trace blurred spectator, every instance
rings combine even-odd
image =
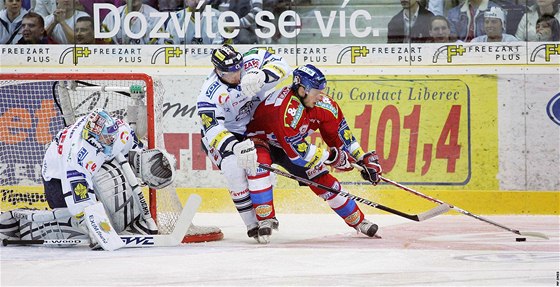
[[[88,14],[93,17],[94,16],[93,11],[93,7],[95,3],[102,3],[111,4],[115,6],[115,7],[119,7],[125,4],[127,0],[79,0],[80,5],[81,3],[82,8],[80,8],[76,7],[77,10],[82,10]],[[100,9],[99,12],[100,21],[102,22],[105,18],[109,11],[108,9]]]
[[[177,12],[176,11],[178,22],[184,29],[184,34],[180,35],[172,21],[167,21],[166,31],[170,32],[170,38],[165,40],[165,44],[222,44],[224,40],[222,36],[219,34],[218,27],[218,18],[220,13],[218,10],[208,7],[213,10],[214,17],[210,20],[212,25],[211,30],[216,36],[212,38],[208,36],[207,29],[208,20],[202,12],[207,7],[204,4],[204,0],[185,0],[187,8],[181,11]],[[200,27],[201,34],[200,37],[195,37],[195,32],[194,13],[196,12],[201,12]],[[198,10],[199,2],[203,2]],[[191,15],[189,19],[185,19],[187,15]]]
[[[430,32],[431,39],[429,39],[428,43],[447,43],[456,42],[456,37],[450,34],[450,25],[448,19],[440,15],[436,15],[431,18]]]
[[[57,9],[45,19],[45,21],[47,36],[51,37],[54,41],[60,44],[72,44],[74,41],[74,25],[77,18],[88,16],[88,14],[82,11],[75,10],[75,0],[57,0]]]
[[[222,3],[223,2],[228,1],[226,0],[207,0],[206,3],[207,5],[211,5],[212,7],[213,8],[219,10],[220,3],[221,5]]]
[[[78,18],[75,24],[75,44],[106,44],[107,42],[102,39],[94,39],[94,19],[88,16],[86,17],[82,17]]]
[[[182,10],[185,8],[184,1],[180,0],[159,0],[158,5],[158,11],[163,12],[173,12]]]
[[[29,11],[34,5],[35,0],[22,0],[22,7]],[[5,5],[4,0],[0,0],[0,10],[1,10],[5,8],[4,3]]]
[[[34,0],[36,1],[35,6],[33,9],[33,11],[41,15],[45,20],[47,16],[53,14],[57,7],[57,3],[56,0]]]
[[[429,38],[430,21],[434,14],[419,4],[417,0],[401,0],[402,10],[391,19],[388,24],[388,43],[421,43],[426,42]]]
[[[545,14],[540,17],[537,21],[536,26],[537,41],[548,42],[556,42],[560,41],[560,23],[558,19],[554,16]]]
[[[22,21],[21,30],[22,38],[16,44],[56,44],[46,36],[46,32],[44,28],[44,20],[42,16],[37,13],[33,12],[29,12],[24,15]]]
[[[159,0],[142,0],[142,3],[151,7],[159,11]]]
[[[517,30],[518,25],[522,17],[525,13],[527,9],[527,5],[526,5],[524,0],[517,0],[524,4],[520,5],[516,4],[516,0],[491,0],[495,3],[501,8],[503,9],[506,17],[505,23],[504,25],[505,29],[505,33],[510,34],[515,34]]]
[[[291,10],[290,6],[291,2],[290,0],[264,0],[263,5],[263,10],[272,12],[274,19],[270,19],[266,17],[263,18],[265,21],[273,23],[275,27],[278,27],[278,20],[281,14],[287,10]],[[262,38],[258,39],[259,44],[280,44],[288,39],[283,39],[279,29],[276,29],[275,34],[270,38]],[[269,29],[262,27],[257,27],[265,33],[269,33]],[[292,32],[296,29],[294,27],[290,27],[285,30]],[[296,21],[291,16],[288,21]]]
[[[465,0],[465,2],[449,10],[447,17],[451,25],[451,34],[457,35],[458,39],[465,42],[469,42],[474,38],[485,34],[484,29],[484,12],[488,10],[492,7],[497,7],[497,4],[488,0]]]
[[[255,33],[255,15],[261,11],[263,6],[263,0],[229,0],[229,2],[221,4],[222,9],[227,9],[231,11],[235,12],[240,19],[239,34],[232,40],[236,44],[254,44],[258,43],[258,39]],[[232,21],[229,18],[228,21]],[[229,6],[224,6],[227,4]]]
[[[550,15],[554,15],[554,17],[560,21],[560,0],[538,0],[535,5],[529,7],[528,11],[523,16],[519,24],[515,35],[519,40],[526,41],[540,41],[536,31],[536,25],[537,21],[541,16],[546,14]]]
[[[489,11],[485,12],[484,17],[484,28],[486,35],[479,36],[473,39],[471,42],[512,42],[519,41],[515,36],[505,33],[505,29],[504,25],[505,21],[505,14],[503,10],[499,7],[492,7]]]
[[[112,41],[117,44],[153,44],[157,43],[158,39],[149,37],[150,31],[152,31],[159,18],[155,17],[150,17],[150,13],[159,12],[150,6],[142,3],[142,0],[128,0],[126,5],[120,6],[117,11],[118,15],[114,15],[112,11],[105,17],[101,28],[102,32],[107,32],[112,31],[115,27],[115,21],[120,21],[120,28],[114,37],[112,37]],[[135,11],[143,14],[147,22],[146,32],[138,38],[130,38],[131,34],[136,34],[140,32],[143,24],[135,17],[130,20],[130,32],[128,35],[124,30],[124,19],[129,12]],[[159,32],[163,32],[162,28]]]
[[[439,15],[443,16],[447,14],[448,10],[460,4],[461,1],[457,0],[420,0],[420,5],[427,8],[430,11],[435,15]]]
[[[22,8],[22,4],[21,0],[5,0],[5,9],[0,11],[0,44],[14,44],[18,42],[22,35],[18,33],[20,29],[23,16],[27,11],[26,9]]]

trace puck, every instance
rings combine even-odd
[[[526,241],[526,238],[517,238],[515,239],[517,242],[521,242]]]

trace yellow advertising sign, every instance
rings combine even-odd
[[[498,169],[497,132],[497,76],[472,75],[433,76],[396,76],[392,77],[374,76],[341,76],[329,77],[326,93],[340,105],[347,121],[355,136],[365,151],[376,150],[385,175],[407,184],[443,186],[457,186],[481,189],[497,189],[498,185],[496,178]],[[336,173],[336,177],[343,182],[356,182],[357,178],[349,173]],[[314,137],[310,140],[320,145],[320,140]]]

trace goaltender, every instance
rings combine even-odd
[[[113,117],[103,109],[97,109],[58,132],[49,146],[44,157],[42,168],[46,198],[51,210],[24,210],[20,209],[2,213],[0,217],[0,239],[89,239],[91,249],[117,250],[125,245],[117,233],[124,232],[139,234],[158,234],[157,226],[150,214],[138,184],[137,176],[151,188],[163,188],[172,182],[175,174],[174,159],[165,152],[157,149],[145,150],[131,127],[120,119]]]

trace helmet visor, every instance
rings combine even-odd
[[[235,72],[239,71],[242,67],[243,65],[242,56],[240,53],[236,53],[238,54],[233,58],[224,60],[223,63],[225,64],[221,67],[219,67],[220,70],[224,72]]]

